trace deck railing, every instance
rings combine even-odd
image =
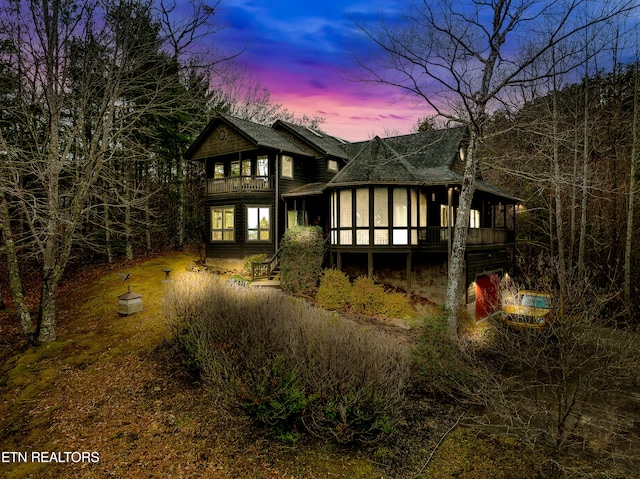
[[[484,245],[513,243],[515,240],[515,231],[502,228],[469,228],[467,234],[467,245]],[[448,240],[449,228],[445,227],[428,227],[419,229],[419,240],[420,244],[430,244],[447,243]],[[454,229],[452,226],[451,233],[454,234]]]
[[[268,176],[252,176],[248,177],[237,177],[210,179],[207,179],[206,194],[211,195],[244,191],[258,191],[271,190],[273,189],[272,178]]]

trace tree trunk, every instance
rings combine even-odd
[[[585,79],[584,106],[584,113],[583,126],[584,130],[583,149],[582,193],[581,204],[581,217],[580,232],[578,254],[577,270],[579,279],[583,277],[585,273],[586,237],[587,217],[588,195],[588,181],[589,167],[588,163],[589,157],[589,138],[588,123],[589,107],[588,103],[589,99],[588,88],[589,88],[588,75],[588,70]]]
[[[104,207],[104,216],[105,238],[105,245],[106,249],[107,261],[109,264],[113,264],[113,255],[111,238],[111,234],[110,213],[110,208],[105,198]]]
[[[125,250],[126,258],[129,260],[133,259],[133,229],[132,225],[131,204],[132,202],[130,188],[128,184],[125,187],[125,203],[124,229],[125,239]]]
[[[0,192],[0,231],[4,240],[7,260],[9,279],[9,286],[11,291],[15,309],[23,331],[29,342],[33,340],[34,332],[34,327],[30,313],[25,300],[24,289],[16,250],[11,227],[8,207],[5,198],[4,193]]]
[[[460,194],[450,257],[450,263],[448,267],[448,276],[446,298],[446,307],[448,311],[448,333],[451,338],[457,338],[458,314],[462,289],[464,285],[464,276],[465,254],[471,203],[475,189],[475,182],[477,166],[476,153],[478,137],[476,132],[470,131],[470,144],[467,149],[463,182]]]
[[[183,250],[184,246],[185,229],[184,198],[184,177],[183,164],[181,159],[177,156],[176,161],[176,183],[177,205],[176,230],[175,247],[179,250]]]
[[[56,340],[56,294],[59,281],[54,271],[45,269],[42,283],[40,305],[40,315],[38,325],[38,343],[44,343]]]
[[[632,130],[632,140],[630,158],[630,165],[627,206],[627,213],[624,264],[624,277],[623,284],[625,303],[630,305],[631,299],[631,280],[632,258],[632,249],[635,230],[633,226],[635,209],[635,198],[636,180],[638,157],[638,148],[640,120],[640,103],[639,99],[640,81],[640,74],[638,70],[638,64],[636,61],[634,76],[634,97]]]

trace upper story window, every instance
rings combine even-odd
[[[246,160],[242,160],[241,168],[242,176],[247,177],[251,176],[251,160],[249,159],[244,159]]]
[[[216,162],[214,165],[214,179],[219,179],[224,178],[225,174],[225,172],[224,163]]]
[[[257,157],[256,168],[256,176],[269,177],[269,163],[268,156],[264,155]]]
[[[476,209],[471,209],[470,214],[470,228],[480,228],[480,211]]]
[[[232,177],[236,177],[240,176],[240,161],[232,161],[231,163],[230,176]]]
[[[449,206],[441,203],[440,208],[440,226],[442,227],[453,226],[449,221]]]
[[[331,196],[331,244],[360,246],[371,245],[399,245],[418,245],[419,225],[426,226],[427,214],[427,198],[425,193],[412,188],[365,187],[367,188],[347,188],[334,192]]]
[[[331,159],[327,161],[327,170],[330,172],[338,172],[339,167],[338,166],[338,162],[335,160],[331,160]]]
[[[281,155],[281,176],[285,178],[293,178],[293,157],[286,155]]]

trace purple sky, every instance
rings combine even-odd
[[[326,118],[322,128],[328,133],[349,140],[364,140],[376,135],[384,136],[385,130],[402,134],[409,133],[420,117],[431,113],[423,106],[416,106],[409,98],[401,99],[397,89],[362,84],[345,78],[358,70],[352,53],[365,47],[363,40],[358,38],[350,15],[359,18],[371,18],[379,13],[384,3],[384,15],[389,19],[398,16],[398,11],[382,0],[324,0],[309,2],[302,0],[222,0],[216,13],[217,20],[227,27],[217,37],[223,49],[236,51],[247,45],[239,60],[256,79],[271,92],[271,100],[299,116],[304,114]]]

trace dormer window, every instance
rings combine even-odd
[[[338,162],[335,160],[328,160],[327,165],[327,170],[330,172],[338,172]]]

